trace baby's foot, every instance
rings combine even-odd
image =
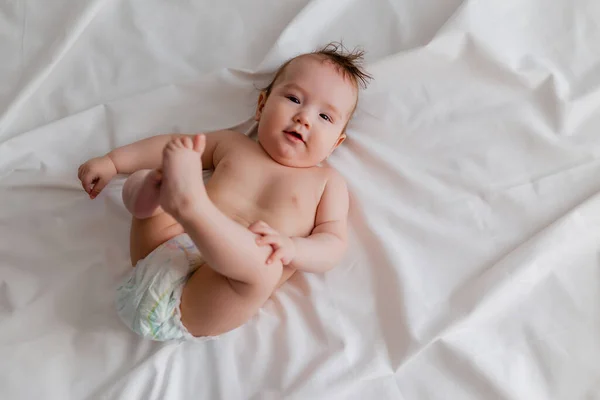
[[[174,139],[167,144],[163,151],[162,182],[160,190],[160,204],[164,210],[178,219],[185,218],[188,213],[192,211],[194,206],[208,199],[203,182],[201,156],[205,147],[206,139],[204,135],[196,135],[193,139],[186,137]]]
[[[160,186],[161,180],[161,173],[156,170],[143,170],[135,173],[130,176],[123,187],[123,200],[127,209],[131,212],[132,215],[139,219],[150,218],[159,207]]]

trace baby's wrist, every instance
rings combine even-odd
[[[289,237],[291,244],[291,251],[292,255],[291,259],[290,264],[293,263],[297,256],[297,248],[298,248],[296,239],[297,240],[298,238],[296,237]]]
[[[109,152],[103,157],[110,161],[115,171],[115,174],[118,174],[119,172],[115,162],[113,158],[113,156],[111,156],[111,152]]]

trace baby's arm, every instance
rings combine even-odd
[[[162,164],[162,152],[166,144],[174,138],[185,136],[181,134],[165,134],[144,139],[116,149],[101,157],[91,159],[79,167],[78,175],[84,189],[93,200],[116,174],[129,174],[144,169],[158,169]],[[237,133],[230,131],[209,132],[206,136],[206,148],[202,156],[203,169],[213,169],[213,155],[218,143],[224,138]]]
[[[144,139],[116,149],[105,155],[110,158],[114,164],[118,172],[124,174],[129,174],[142,169],[158,169],[162,164],[162,153],[165,145],[175,138],[187,136],[182,134],[164,134]],[[223,137],[222,132],[213,132],[206,135],[206,147],[202,156],[203,169],[209,169],[213,168],[213,153],[219,140]]]
[[[341,259],[347,247],[347,220],[349,204],[348,190],[343,179],[339,174],[334,172],[326,185],[318,207],[315,222],[315,227],[308,238],[292,237],[295,246],[295,256],[288,267],[307,272],[324,272],[333,268]]]

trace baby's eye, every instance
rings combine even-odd
[[[329,122],[332,122],[331,118],[327,115],[322,113],[321,112],[320,117],[323,119]]]
[[[294,96],[290,95],[291,96],[287,96],[288,99],[293,102],[297,104],[300,104],[300,102],[298,98]]]

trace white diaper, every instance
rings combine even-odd
[[[197,338],[190,334],[182,324],[179,306],[183,287],[185,283],[193,273],[203,262],[200,252],[187,234],[181,234],[164,243],[151,252],[147,257],[139,261],[135,267],[126,275],[122,283],[117,290],[117,306],[118,314],[127,326],[142,337],[160,341],[183,339],[197,339],[206,340],[212,337]]]

